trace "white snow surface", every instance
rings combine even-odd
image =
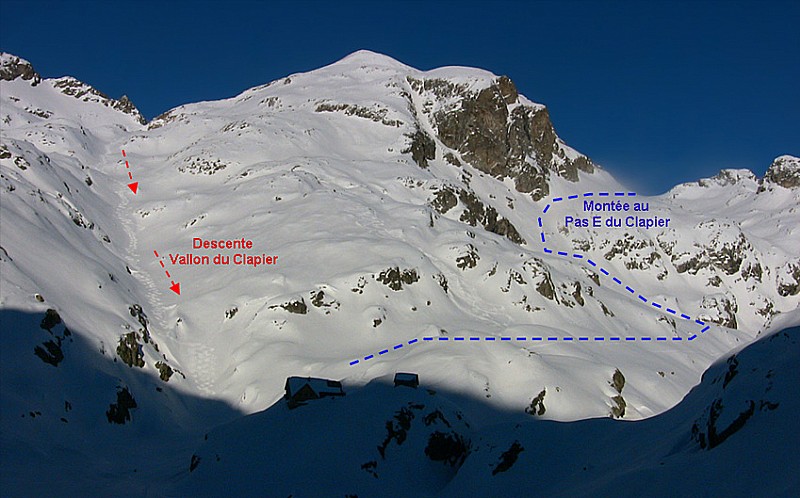
[[[554,196],[627,190],[602,169],[580,175],[578,183],[550,175],[550,197],[537,201],[466,163],[457,168],[443,157],[449,150],[436,139],[436,158],[423,170],[405,150],[416,126],[435,136],[426,114],[458,105],[458,98],[440,101],[416,93],[407,79],[443,78],[474,93],[492,84],[496,75],[462,66],[419,71],[383,55],[361,50],[325,68],[287,77],[225,100],[183,105],[144,125],[99,97],[66,95],[55,81],[0,81],[1,170],[0,310],[2,314],[2,487],[20,495],[112,493],[123,483],[134,494],[252,494],[208,473],[218,452],[226,469],[241,477],[262,467],[264,458],[279,460],[283,446],[317,447],[330,436],[343,451],[352,443],[354,453],[345,458],[331,451],[307,452],[307,462],[281,461],[261,483],[276,494],[318,495],[323,488],[303,488],[293,479],[310,467],[322,483],[346,482],[351,469],[364,496],[425,495],[462,496],[474,486],[479,495],[512,496],[520,481],[538,485],[541,474],[555,476],[543,490],[583,494],[598,480],[610,494],[625,471],[658,481],[654,459],[641,467],[625,467],[637,440],[649,441],[672,422],[697,416],[705,385],[676,407],[711,365],[777,330],[799,324],[796,280],[800,278],[800,190],[771,185],[743,170],[726,170],[716,178],[678,186],[662,196],[625,199],[650,204],[650,213],[672,219],[666,230],[564,228],[565,215],[582,216],[582,199],[544,209]],[[377,464],[377,478],[359,466],[374,459],[388,419],[407,403],[435,406],[478,446],[461,467],[421,465],[398,453]],[[464,185],[465,173],[476,196],[517,227],[524,245],[461,221],[462,203],[442,215],[430,206],[438,188]],[[342,380],[349,395],[289,411],[281,400],[285,378],[294,375]],[[605,276],[578,261],[543,252],[537,220],[541,215],[550,250],[582,253],[643,294],[693,318],[685,321],[643,303]],[[274,266],[172,266],[169,254],[277,255]],[[560,437],[595,449],[585,477],[574,477],[588,449],[550,460],[536,449],[540,437],[555,445]],[[485,469],[517,438],[525,447],[520,466],[537,472],[507,472],[494,481]],[[108,424],[105,414],[121,387],[127,387],[138,403],[127,424]],[[624,373],[625,420],[650,419],[633,424],[603,419],[568,425],[556,423],[609,417],[617,393],[611,385],[614,370]],[[253,240],[252,251],[219,251],[191,249],[193,238]],[[126,366],[117,351],[122,335],[138,331],[144,367]],[[410,395],[384,386],[395,372],[418,372],[424,386]],[[379,281],[381,273],[394,268],[414,271],[419,279],[396,290]],[[64,359],[55,367],[32,353],[47,341],[61,342]],[[422,454],[435,423],[403,447],[404,455]],[[49,331],[39,326],[46,309],[55,309],[64,322]],[[523,412],[544,389],[546,413],[534,417]],[[151,341],[144,341],[132,305],[143,308]],[[167,383],[159,379],[158,361],[177,371]],[[501,341],[501,337],[559,337],[558,341]],[[188,473],[189,458],[200,445],[198,473]],[[458,257],[477,253],[475,266],[460,268]],[[549,278],[555,293],[550,298],[536,289]],[[352,426],[324,426],[324,420],[347,420]],[[683,443],[677,432],[658,446]],[[569,160],[580,154],[559,140]],[[295,301],[302,301],[306,313],[289,312]],[[694,318],[706,321],[711,329],[701,334]],[[416,475],[415,487],[405,494],[409,473]],[[684,465],[672,458],[663,475]],[[620,448],[608,441],[631,433]],[[181,295],[169,291],[171,281],[180,283]],[[208,444],[202,436],[222,424]],[[607,477],[607,467],[619,464],[622,470]],[[798,159],[783,155],[781,164],[796,164]],[[541,106],[521,97],[516,105]],[[559,489],[556,477],[574,483]],[[768,371],[770,358],[755,359]],[[139,182],[135,196],[126,184]]]

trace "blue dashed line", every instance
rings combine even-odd
[[[557,251],[557,255],[582,260],[592,267],[599,268],[600,273],[611,278],[619,285],[624,285],[620,279],[611,275],[605,268],[599,267],[596,262],[582,254]],[[606,340],[614,342],[637,342],[637,337],[631,336],[623,337],[613,337],[596,336],[592,338],[582,336],[577,338],[577,342],[587,342],[591,339],[596,342],[605,342]],[[688,315],[667,307],[665,311],[689,321],[693,321],[702,328],[699,333],[704,333],[710,330],[710,325],[699,319],[693,319]],[[553,336],[548,337],[532,336],[529,341],[568,342],[575,342],[575,338],[570,336],[559,337]],[[639,341],[650,341],[667,342],[669,338],[673,342],[682,342],[684,337],[638,337]],[[638,194],[632,192],[599,192],[595,195],[602,197],[608,197],[612,195],[619,197],[634,197]],[[472,342],[482,341],[497,341],[498,337],[490,336],[472,336],[467,339]],[[349,362],[350,367],[370,360],[376,357],[374,353],[363,357],[363,360],[355,359]],[[421,337],[422,341],[431,342],[437,339],[441,342],[451,340],[446,335],[435,337]],[[524,336],[516,337],[504,336],[499,338],[500,341],[525,341],[529,339]],[[414,338],[407,341],[407,345],[413,345],[419,342],[421,338]],[[648,304],[648,299],[639,293],[638,300]],[[686,338],[686,341],[692,341],[699,337],[696,333]],[[595,193],[586,191],[581,197],[594,197]],[[651,305],[658,309],[664,308],[659,303],[650,301]],[[383,349],[376,354],[382,356],[389,353],[389,349]],[[554,197],[551,202],[562,202],[565,197]],[[634,289],[625,284],[625,289],[632,294],[636,294]],[[467,341],[466,337],[453,337],[453,341]],[[539,234],[543,244],[546,242],[544,230]],[[393,346],[392,350],[398,350],[404,347],[403,343]],[[542,216],[537,218],[539,228],[543,228]],[[580,195],[574,194],[566,198],[571,200],[578,199]],[[545,247],[543,249],[546,254],[554,254],[553,250]],[[542,212],[545,214],[550,210],[551,204],[547,204]]]

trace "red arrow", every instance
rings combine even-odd
[[[128,184],[128,186],[132,191],[135,195],[137,193],[138,187],[139,182],[135,182]]]
[[[171,284],[170,289],[178,295],[182,294],[181,293],[180,288],[180,283],[176,283],[173,281],[171,281],[172,285]]]

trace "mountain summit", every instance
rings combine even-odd
[[[39,79],[29,62],[3,53],[0,87],[2,221],[0,311],[3,315],[2,410],[3,487],[27,495],[61,490],[66,494],[117,493],[122,482],[132,493],[196,494],[232,461],[241,471],[268,455],[242,435],[284,434],[288,439],[271,440],[270,452],[286,448],[287,466],[326,477],[360,475],[350,493],[403,495],[403,484],[418,474],[419,494],[461,494],[478,482],[485,489],[535,452],[532,443],[544,420],[568,422],[592,418],[649,419],[677,411],[682,422],[649,461],[717,447],[748,423],[767,428],[791,403],[763,393],[792,375],[789,360],[774,372],[763,360],[777,343],[792,357],[797,338],[780,330],[799,324],[800,279],[797,157],[780,156],[762,179],[745,170],[728,170],[652,198],[632,192],[557,135],[545,106],[526,99],[509,78],[462,66],[420,71],[374,52],[360,51],[322,69],[288,76],[228,99],[182,105],[146,123],[128,98],[114,99],[73,78]],[[339,395],[293,408],[282,401],[290,378],[319,378]],[[255,494],[327,494],[322,490],[255,468],[264,478]],[[688,409],[681,402],[708,369],[726,387],[736,375],[735,396],[707,384]],[[352,457],[313,451],[330,438],[355,449]],[[621,432],[620,425],[588,421],[575,434],[589,439],[594,430]],[[396,372],[418,374],[420,387],[387,387]],[[568,471],[602,479],[590,462],[570,460]],[[756,348],[738,368],[735,354],[749,346]],[[245,471],[230,489],[244,490]],[[345,419],[355,424],[346,430],[334,426]]]

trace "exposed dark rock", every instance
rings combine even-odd
[[[611,398],[614,404],[611,408],[611,414],[610,414],[612,418],[622,418],[625,416],[626,408],[626,403],[624,399],[620,394]]]
[[[738,368],[739,362],[735,355],[729,357],[726,363],[728,364],[728,369],[725,373],[723,381],[723,390],[729,384],[738,373]]]
[[[625,378],[619,369],[615,369],[615,370],[612,376],[612,380],[609,384],[617,391],[617,393],[621,394],[623,389],[625,385]]]
[[[384,270],[380,273],[376,279],[380,282],[386,284],[391,290],[398,291],[403,288],[403,284],[410,285],[418,281],[419,277],[415,269],[408,269],[400,270],[399,267],[395,267]]]
[[[53,86],[58,89],[63,93],[86,102],[96,102],[134,117],[139,124],[146,124],[146,120],[131,101],[125,96],[118,100],[112,98],[89,85],[71,77],[63,77],[54,81]]]
[[[381,457],[385,459],[385,452],[389,444],[394,441],[399,445],[403,444],[411,427],[411,423],[415,416],[411,409],[403,407],[395,413],[393,420],[387,421],[386,425],[387,435],[383,442],[377,447]]]
[[[135,366],[140,368],[145,367],[143,347],[138,341],[136,332],[131,332],[121,336],[116,350],[117,354],[125,364],[131,367]]]
[[[445,187],[435,192],[435,198],[431,201],[431,205],[435,210],[441,214],[445,214],[451,209],[455,207],[458,203],[458,198],[451,187]]]
[[[546,395],[546,387],[536,396],[531,400],[530,406],[525,408],[525,412],[531,415],[536,415],[541,416],[545,414],[546,408],[543,402]]]
[[[16,56],[2,52],[0,52],[0,60],[2,60],[2,65],[0,65],[0,79],[7,81],[12,81],[18,78],[26,81],[30,81],[32,86],[38,85],[41,81],[41,77],[33,68],[29,62]]]
[[[464,437],[455,432],[443,433],[445,432],[435,431],[430,436],[427,445],[425,449],[425,453],[431,460],[444,462],[455,468],[459,468],[469,454],[470,442],[464,439]]]
[[[509,105],[518,102],[518,93],[512,81],[504,76],[499,78],[488,87],[478,92],[470,92],[465,86],[438,79],[419,80],[412,78],[407,78],[413,90],[419,93],[429,93],[438,99],[455,101],[454,105],[440,110],[430,117],[434,123],[439,140],[446,146],[456,151],[474,167],[498,179],[509,178],[514,179],[516,191],[531,194],[535,201],[549,194],[547,179],[549,170],[571,181],[578,181],[578,170],[589,172],[595,171],[592,162],[583,156],[569,159],[556,135],[546,109],[540,106],[535,107],[518,105],[509,113]]]
[[[738,432],[755,413],[755,402],[751,400],[747,401],[748,408],[738,414],[736,418],[726,427],[720,430],[718,426],[718,422],[723,410],[723,404],[721,399],[716,399],[711,405],[708,410],[708,419],[705,427],[705,431],[701,430],[701,425],[696,421],[692,428],[692,436],[699,444],[701,448],[710,450],[719,445],[735,433]]]
[[[376,478],[378,478],[378,474],[376,469],[377,467],[377,461],[373,460],[365,463],[361,465],[361,469],[364,470],[371,475]]]
[[[40,324],[41,328],[48,331],[52,331],[52,328],[61,323],[62,323],[61,317],[55,309],[46,309],[45,315]]]
[[[61,317],[55,309],[48,309],[40,323],[40,328],[48,332],[54,338],[44,342],[40,345],[34,346],[34,354],[46,363],[56,367],[65,358],[62,346],[64,340],[71,335],[70,330],[65,326],[60,334],[53,331],[56,326],[63,323]]]
[[[500,461],[492,471],[492,475],[509,470],[517,460],[520,453],[524,451],[524,447],[518,441],[514,441],[508,450],[507,450],[501,454]]]
[[[388,110],[384,108],[370,108],[353,104],[335,103],[325,102],[320,104],[315,108],[315,112],[342,112],[348,116],[355,116],[367,119],[387,126],[398,127],[402,125],[401,121],[387,118]]]
[[[786,188],[795,188],[800,187],[800,159],[792,156],[782,156],[775,159],[767,171],[764,178],[767,181]]]
[[[308,309],[306,304],[303,298],[299,300],[289,301],[278,306],[291,313],[300,314],[306,314]],[[277,306],[271,306],[271,308],[275,308]]]
[[[476,248],[471,244],[468,244],[466,248],[466,253],[456,258],[457,268],[464,270],[468,268],[474,268],[477,264],[480,259],[479,255]]]
[[[60,362],[65,358],[61,347],[60,340],[58,341],[48,340],[40,346],[35,346],[34,350],[34,354],[46,363],[57,367]]]
[[[161,381],[168,382],[171,377],[174,373],[173,369],[166,363],[160,361],[155,363],[155,367],[159,370],[159,374]]]
[[[428,161],[435,159],[435,154],[436,148],[435,143],[431,137],[427,135],[428,134],[418,128],[414,133],[408,135],[410,142],[409,146],[400,152],[405,153],[411,153],[413,161],[423,169],[429,166]]]
[[[106,414],[109,423],[123,424],[131,420],[130,410],[136,408],[137,404],[127,387],[117,389],[117,402],[111,404]]]
[[[462,189],[459,193],[459,199],[464,206],[464,210],[459,219],[473,226],[481,224],[486,230],[506,237],[513,242],[520,244],[525,244],[525,240],[521,237],[515,227],[506,219],[499,216],[495,208],[491,206],[485,206],[473,192]]]
[[[778,280],[778,285],[777,289],[780,296],[784,297],[796,295],[800,292],[800,261],[796,262],[790,262],[787,266],[786,275],[782,275]]]
[[[707,313],[703,314],[702,317],[705,321],[715,323],[721,326],[736,329],[738,324],[737,323],[736,313],[738,310],[738,306],[733,296],[715,295],[708,295],[703,297],[701,308],[706,309]]]

